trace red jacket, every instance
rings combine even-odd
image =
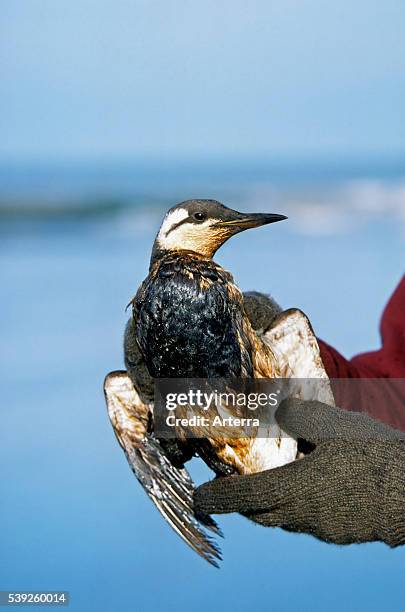
[[[405,275],[397,286],[383,313],[380,326],[382,346],[379,350],[360,354],[349,360],[345,359],[339,352],[321,340],[319,342],[322,359],[329,377],[337,380],[332,382],[336,404],[347,409],[367,412],[373,417],[405,431]]]

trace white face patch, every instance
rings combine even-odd
[[[167,214],[164,220],[157,236],[157,243],[162,250],[166,250],[181,249],[193,251],[205,255],[210,256],[212,252],[212,243],[210,233],[210,227],[219,220],[213,219],[208,219],[202,223],[182,222],[189,217],[189,212],[182,208],[178,208]]]
[[[157,239],[160,245],[162,246],[165,244],[165,240],[171,229],[180,222],[188,217],[189,215],[188,211],[183,208],[177,208],[172,211],[167,213],[164,219],[158,234]]]

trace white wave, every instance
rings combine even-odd
[[[393,182],[374,180],[355,180],[332,186],[330,185],[277,190],[273,185],[256,187],[246,192],[245,197],[244,208],[248,210],[258,210],[278,212],[287,214],[290,219],[290,225],[293,230],[302,233],[313,235],[330,235],[353,231],[363,224],[383,220],[399,224],[401,231],[405,234],[405,181]]]

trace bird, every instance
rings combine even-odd
[[[243,231],[285,220],[285,215],[269,213],[243,213],[232,209],[215,200],[193,199],[179,203],[167,212],[153,244],[149,272],[130,302],[132,313],[124,333],[124,357],[126,370],[112,372],[105,378],[104,389],[108,412],[115,434],[137,478],[167,521],[194,550],[212,564],[217,565],[220,558],[219,548],[208,531],[221,535],[220,529],[210,516],[196,515],[193,508],[193,483],[183,464],[197,453],[220,476],[255,473],[295,460],[300,456],[297,441],[281,431],[276,422],[269,423],[264,435],[232,435],[232,429],[218,433],[212,429],[176,425],[174,439],[160,439],[155,430],[154,381],[160,379],[297,379],[312,378],[321,379],[323,384],[308,389],[297,383],[293,390],[294,394],[305,399],[317,399],[333,405],[333,396],[321,358],[316,338],[308,318],[298,309],[282,310],[270,297],[254,292],[242,294],[231,274],[213,260],[215,253],[230,238]]]

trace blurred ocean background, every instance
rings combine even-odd
[[[404,272],[405,236],[405,5],[402,1],[262,0],[151,1],[126,0],[2,0],[0,24],[0,320],[2,388],[0,450],[1,499],[0,506],[0,590],[70,590],[72,612],[158,611],[337,610],[404,610],[404,551],[374,544],[341,548],[321,543],[309,537],[260,528],[237,516],[218,517],[225,535],[221,570],[212,568],[187,548],[165,523],[133,477],[108,421],[101,387],[105,373],[123,366],[122,341],[127,305],[147,271],[152,242],[166,208],[191,197],[214,198],[241,210],[287,214],[289,221],[247,232],[230,240],[217,254],[216,260],[232,272],[241,289],[269,292],[284,308],[298,306],[308,314],[317,334],[347,356],[379,347],[379,320],[385,304]],[[201,461],[193,460],[190,470],[198,483],[212,476]]]
[[[405,552],[374,544],[347,548],[330,547],[309,537],[262,529],[237,516],[219,517],[224,532],[222,568],[212,569],[185,546],[158,514],[132,475],[110,427],[104,405],[102,382],[107,371],[123,367],[122,335],[127,316],[124,309],[147,272],[150,249],[163,214],[170,205],[189,197],[214,197],[237,209],[288,213],[289,220],[279,225],[253,230],[231,240],[218,253],[216,259],[233,273],[241,288],[271,292],[284,307],[299,306],[308,314],[318,335],[347,355],[379,346],[378,325],[381,310],[403,272],[405,239],[405,173],[400,159],[395,163],[315,165],[225,162],[157,166],[141,163],[106,166],[18,168],[1,168],[0,255],[2,273],[1,368],[3,372],[1,465],[2,477],[0,583],[3,589],[69,589],[72,610],[138,610],[275,609],[352,610],[403,609],[403,568]],[[192,473],[199,483],[211,476],[200,461],[193,459]]]

